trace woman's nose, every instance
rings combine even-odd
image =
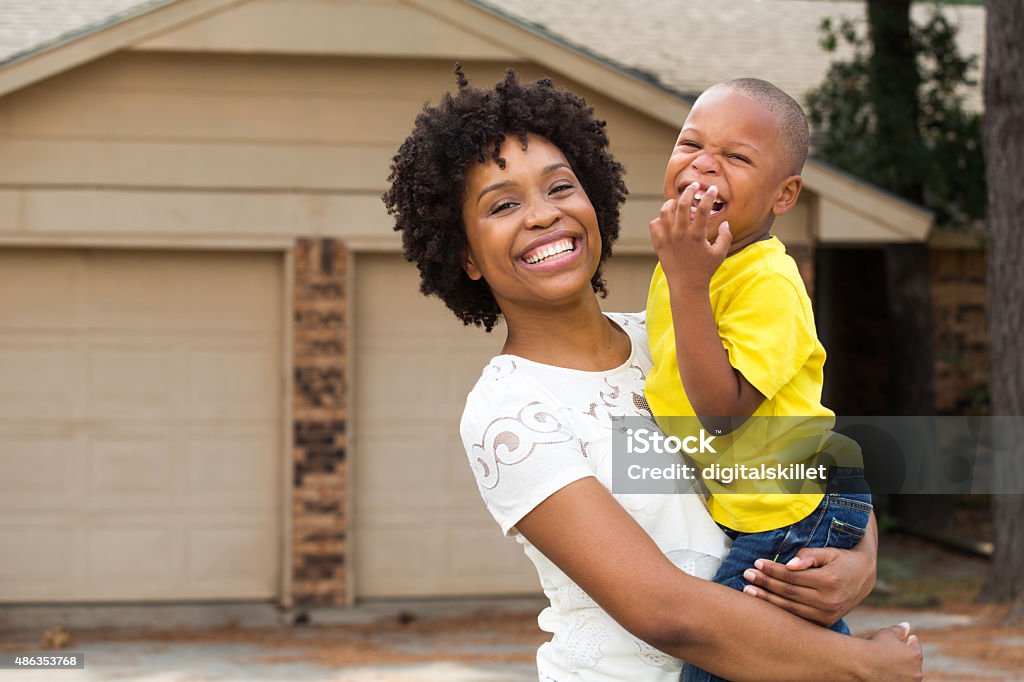
[[[552,202],[544,198],[531,202],[528,210],[525,215],[526,225],[527,229],[543,229],[551,226],[558,221],[562,214],[561,210]]]

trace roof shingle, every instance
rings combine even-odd
[[[159,5],[166,4],[169,0],[0,0],[0,65],[56,44],[68,41],[112,24]]]
[[[865,3],[861,0],[716,0],[707,3],[688,0],[646,0],[626,4],[618,0],[576,0],[568,4],[545,0],[476,0],[479,5],[490,7],[525,24],[542,26],[546,32],[624,67],[646,73],[670,90],[693,97],[713,83],[738,77],[758,77],[772,82],[803,102],[807,91],[821,82],[832,59],[850,56],[849,47],[830,54],[820,46],[820,25],[825,18],[865,18]],[[980,68],[984,50],[984,8],[975,6],[946,6],[943,10],[959,28],[958,42],[962,55],[978,55]],[[913,19],[923,23],[931,10],[927,2],[913,5]],[[968,91],[968,107],[981,109],[979,86]],[[981,69],[973,75],[980,80]]]

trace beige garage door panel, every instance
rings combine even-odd
[[[280,439],[281,269],[277,255],[8,250],[0,252],[0,601],[71,601],[272,597],[277,593],[280,551]]]
[[[440,302],[419,295],[417,270],[397,256],[369,255],[357,257],[355,281],[356,325],[354,486],[355,504],[353,557],[357,597],[517,594],[538,593],[537,575],[517,544],[505,539],[484,507],[463,450],[457,427],[467,393],[504,340],[503,326],[490,335],[475,327],[465,328]],[[608,264],[609,299],[601,303],[607,309],[633,311],[643,308],[653,262],[652,258],[622,257]]]

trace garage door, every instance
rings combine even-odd
[[[490,357],[499,351],[504,339],[503,326],[490,335],[475,327],[466,328],[436,299],[426,299],[418,293],[418,272],[397,255],[365,255],[356,259],[355,293],[356,323],[353,472],[355,477],[354,552],[356,592],[358,597],[523,594],[539,592],[535,571],[516,543],[506,541],[480,500],[459,436],[458,425],[466,395]],[[618,257],[609,264],[608,280],[612,295],[603,304],[607,310],[642,310],[654,261],[650,258]]]
[[[279,256],[115,251],[0,249],[0,602],[196,599],[207,598],[268,598],[277,594],[280,565],[281,379],[281,269]]]

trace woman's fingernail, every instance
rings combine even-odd
[[[788,561],[786,565],[789,567],[792,567],[798,565],[800,560],[798,557],[794,557]]]
[[[761,559],[757,559],[759,560],[755,560],[754,565],[758,570],[763,570],[764,566],[764,561]],[[727,223],[723,223],[723,225],[727,225]]]
[[[744,578],[749,582],[753,582],[756,578],[756,574],[752,570],[748,569],[743,574]]]
[[[713,185],[711,185],[707,191],[709,193],[717,193],[717,186]]]
[[[757,596],[757,592],[756,589],[751,586],[746,586],[742,589],[744,593],[752,596]]]
[[[699,182],[695,181],[689,185],[688,189],[695,189],[699,188],[700,184]]]

